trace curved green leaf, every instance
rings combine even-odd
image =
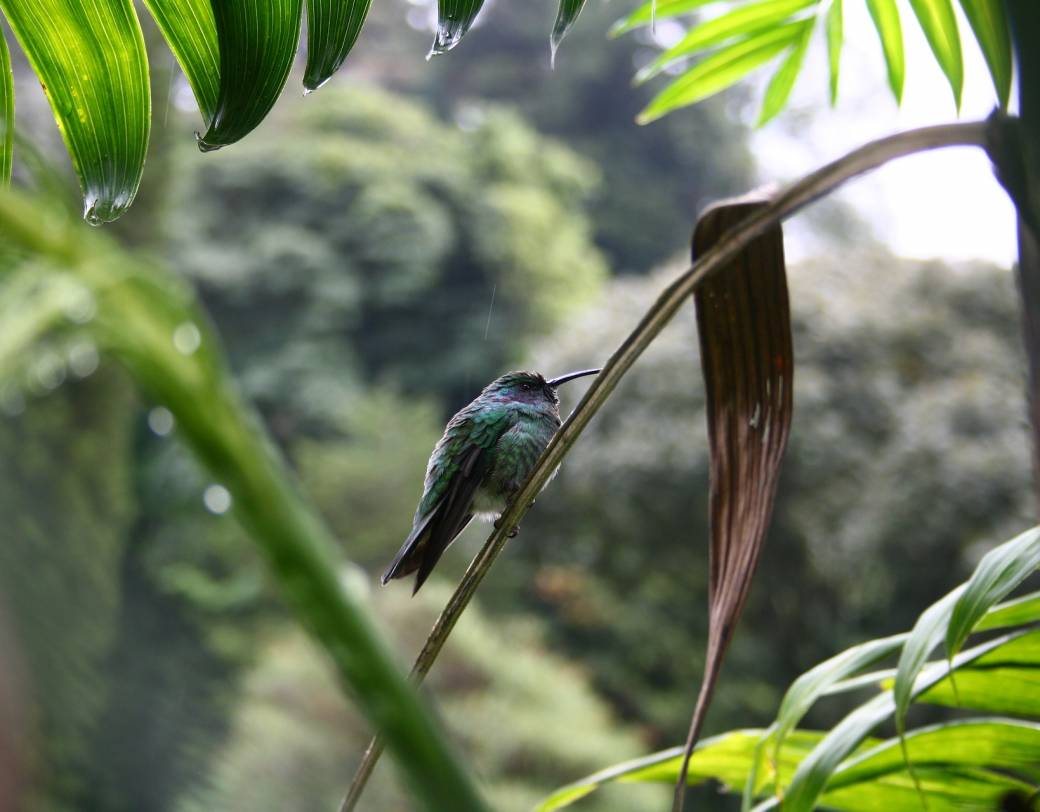
[[[975,625],[975,632],[1022,625],[1040,621],[1040,592],[1034,592],[994,607]]]
[[[357,40],[370,8],[371,0],[307,0],[307,62],[303,82],[306,92],[314,91],[326,82],[339,68]]]
[[[905,75],[905,59],[901,26],[899,13],[894,0],[867,0],[868,10],[881,41],[887,68],[889,83],[897,102],[901,102]]]
[[[826,34],[829,70],[829,85],[830,102],[833,107],[837,101],[840,67],[840,58],[843,45],[843,0],[832,0],[826,19]]]
[[[896,705],[896,727],[902,733],[911,699],[912,687],[927,657],[940,642],[945,640],[948,658],[953,658],[975,626],[993,605],[1006,596],[1040,565],[1040,528],[1034,528],[993,549],[982,558],[969,580],[952,591],[934,604],[920,616],[900,657],[893,689]]]
[[[810,20],[790,23],[738,42],[716,52],[696,65],[659,93],[639,115],[637,121],[642,124],[655,120],[673,109],[700,101],[734,84],[750,72],[779,54],[797,40],[807,26],[813,25]]]
[[[650,0],[637,8],[625,17],[615,22],[608,31],[609,37],[616,37],[631,30],[651,24],[654,20],[674,17],[691,12],[703,6],[718,0],[655,0]]]
[[[6,186],[10,181],[12,173],[12,167],[14,136],[14,96],[13,77],[9,51],[2,31],[0,31],[0,187]]]
[[[699,51],[722,43],[735,37],[749,37],[760,32],[768,34],[777,30],[777,25],[801,10],[814,4],[817,0],[761,0],[755,3],[738,7],[724,14],[694,26],[679,42],[666,50],[636,74],[635,82],[644,82],[661,72],[664,68],[678,60],[692,55]]]
[[[438,0],[438,24],[435,39],[427,58],[445,53],[455,47],[472,25],[483,4],[483,0]]]
[[[846,650],[811,669],[794,681],[784,696],[777,715],[774,749],[779,748],[787,734],[794,730],[811,707],[820,697],[826,695],[836,686],[867,667],[890,655],[906,642],[910,635],[906,633],[869,641]]]
[[[209,126],[217,108],[220,84],[220,59],[215,19],[210,0],[143,0],[175,56],[193,91],[205,125]]]
[[[793,45],[788,55],[771,80],[766,90],[757,126],[763,126],[785,106],[801,68],[813,31],[814,25],[808,25]]]
[[[967,586],[962,584],[936,602],[919,616],[901,653],[898,664],[893,689],[896,711],[896,726],[901,735],[904,730],[906,714],[912,699],[913,687],[926,662],[929,655],[945,637],[950,614],[956,602]]]
[[[1001,107],[1006,110],[1009,102],[1012,77],[1012,64],[1011,37],[1003,3],[990,0],[960,0],[960,4],[971,26],[988,66]]]
[[[960,107],[963,85],[963,61],[957,23],[950,0],[910,0],[911,5],[935,57],[947,78],[950,84],[958,111]]]
[[[87,4],[76,0],[0,0],[1,7],[44,88],[77,173],[84,197],[84,219],[95,225],[115,219],[130,205],[139,187],[148,143],[151,105],[147,61],[141,30],[130,0],[96,0]]]
[[[784,795],[784,812],[809,812],[815,807],[829,780],[841,763],[860,746],[870,732],[895,713],[896,705],[891,691],[886,691],[858,707],[835,726],[799,765]],[[952,663],[952,668],[958,669],[1020,637],[1021,633],[1014,633],[987,642],[959,654]],[[922,669],[913,687],[913,696],[921,694],[947,677],[951,665],[945,662],[934,662]]]
[[[1023,768],[1035,767],[1040,760],[1040,724],[1012,719],[963,719],[922,728],[906,735],[906,747],[914,763],[928,766],[959,767],[970,770],[980,768],[1014,771]],[[827,787],[828,793],[836,789],[864,783],[892,773],[902,772],[905,768],[899,739],[890,739],[847,762],[837,771]]]
[[[197,139],[201,151],[210,151],[238,141],[256,127],[271,109],[286,81],[293,62],[299,37],[301,18],[301,0],[224,0],[213,4],[220,55],[221,73],[217,106],[206,133]]]
[[[675,747],[648,756],[624,762],[600,771],[555,791],[535,808],[535,812],[553,812],[571,804],[605,784],[615,781],[626,781],[674,783],[677,778],[683,755],[683,747]],[[696,747],[690,761],[687,776],[688,784],[696,785],[712,778],[730,786],[737,786],[747,780],[756,746],[766,731],[751,729],[734,731],[703,740]],[[822,733],[807,731],[796,731],[787,739],[776,764],[776,771],[782,780],[791,775],[799,762],[823,737]]]
[[[1040,566],[1040,528],[1034,528],[1003,544],[986,554],[977,566],[968,582],[965,590],[953,608],[949,621],[946,636],[946,647],[948,656],[952,656],[958,652],[971,632],[994,604],[1003,599]]]
[[[558,13],[550,39],[551,61],[554,65],[557,50],[564,37],[579,15],[586,0],[560,0]]]

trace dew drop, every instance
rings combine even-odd
[[[231,507],[232,500],[230,492],[223,486],[218,484],[212,484],[205,489],[203,496],[203,501],[205,506],[208,511],[214,514],[219,515],[226,513]]]
[[[201,344],[201,334],[198,328],[194,323],[188,322],[184,322],[176,327],[173,334],[173,343],[176,350],[184,355],[191,355],[198,349]]]
[[[172,413],[166,407],[158,406],[149,411],[147,418],[148,425],[152,432],[161,437],[166,436],[172,431],[175,425],[175,419]]]
[[[80,379],[87,378],[97,370],[99,363],[99,355],[95,346],[90,341],[84,341],[74,345],[69,349],[67,360],[68,366],[73,375]]]

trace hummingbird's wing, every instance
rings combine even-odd
[[[411,532],[381,578],[383,584],[417,571],[414,593],[421,587],[444,551],[464,529],[472,518],[472,504],[476,493],[487,471],[489,452],[501,436],[513,423],[511,415],[504,414],[489,420],[487,415],[471,416],[463,412],[454,418],[434,453],[427,476],[426,488]]]

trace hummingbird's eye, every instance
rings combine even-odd
[[[527,383],[523,383],[520,388],[524,391],[529,391],[531,390],[531,386]]]

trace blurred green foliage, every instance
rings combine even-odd
[[[346,91],[333,88],[323,93],[321,104],[300,100],[281,109],[280,128],[262,131],[217,160],[190,161],[175,188],[170,252],[194,281],[225,339],[246,393],[258,403],[280,438],[301,430],[322,430],[348,404],[362,382],[380,378],[442,403],[467,402],[473,390],[522,358],[528,337],[546,333],[593,296],[607,276],[604,260],[591,243],[590,221],[582,206],[598,178],[594,167],[569,150],[538,136],[515,115],[494,111],[468,131],[446,126],[416,104],[371,89]]]

